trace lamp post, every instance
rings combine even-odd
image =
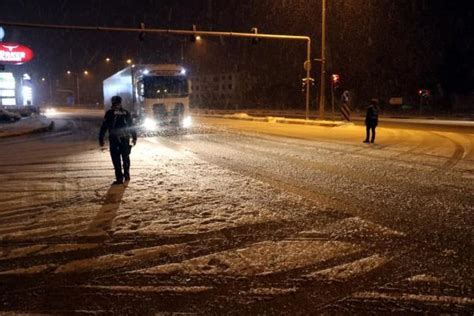
[[[79,76],[77,73],[72,72],[68,70],[67,73],[67,75],[71,75],[75,76],[76,80],[76,105],[79,105],[80,103],[80,99]],[[86,74],[86,70],[84,73]]]
[[[326,0],[322,0],[322,25],[321,48],[321,68],[320,87],[319,112],[320,119],[324,119],[325,111],[325,89],[326,67],[325,68],[326,60]]]
[[[53,96],[52,89],[52,82],[50,74],[48,73],[46,77],[42,77],[41,80],[41,82],[43,86],[43,92],[44,90],[44,85],[47,85],[48,91],[48,95],[47,93],[48,99],[46,100],[50,103],[52,103]],[[44,100],[42,101],[46,103],[46,101]],[[44,99],[46,99],[45,97]]]

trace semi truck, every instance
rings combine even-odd
[[[175,127],[187,129],[191,127],[191,119],[189,107],[190,81],[186,75],[186,71],[182,66],[171,64],[148,64],[144,65],[132,65],[119,71],[103,81],[103,88],[105,111],[111,108],[111,98],[116,95],[122,97],[122,106],[129,111],[136,122],[135,124],[148,132],[157,131],[162,128]]]

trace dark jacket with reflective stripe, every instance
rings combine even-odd
[[[108,130],[109,135],[109,139],[114,138],[118,139],[121,138],[128,138],[132,137],[135,142],[137,138],[137,134],[133,124],[133,120],[129,112],[121,107],[116,109],[111,109],[106,112],[104,118],[100,131],[99,137],[99,141],[103,142],[105,134]]]

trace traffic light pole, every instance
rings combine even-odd
[[[321,120],[323,120],[325,115],[325,92],[326,64],[325,66],[326,60],[326,0],[322,0],[322,25],[321,48],[321,67],[320,88],[319,111],[319,115]]]
[[[332,113],[332,119],[334,120],[335,116],[335,112],[334,95],[334,88],[335,90],[334,83],[334,82],[335,81],[331,80],[331,97]]]
[[[144,24],[139,28],[128,28],[112,27],[90,26],[62,25],[27,23],[21,23],[4,21],[0,21],[0,25],[22,27],[48,29],[76,30],[87,31],[125,32],[136,32],[141,34],[148,33],[152,33],[166,35],[206,36],[213,37],[222,37],[257,38],[279,40],[284,40],[305,41],[307,45],[307,57],[305,63],[304,62],[306,73],[306,97],[305,99],[306,119],[309,118],[310,92],[311,80],[310,74],[311,68],[311,38],[307,36],[285,35],[277,34],[249,33],[231,32],[205,31],[199,31],[195,29],[191,30],[159,29],[154,29],[144,28]]]

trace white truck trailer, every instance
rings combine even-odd
[[[182,67],[178,65],[168,64],[149,64],[145,65],[133,65],[121,70],[103,81],[103,88],[105,111],[111,108],[111,98],[116,95],[122,97],[122,106],[130,112],[136,121],[136,125],[140,126],[146,131],[156,131],[161,128],[174,127],[189,128],[191,125],[191,120],[189,108],[190,82],[186,75],[186,70]]]

